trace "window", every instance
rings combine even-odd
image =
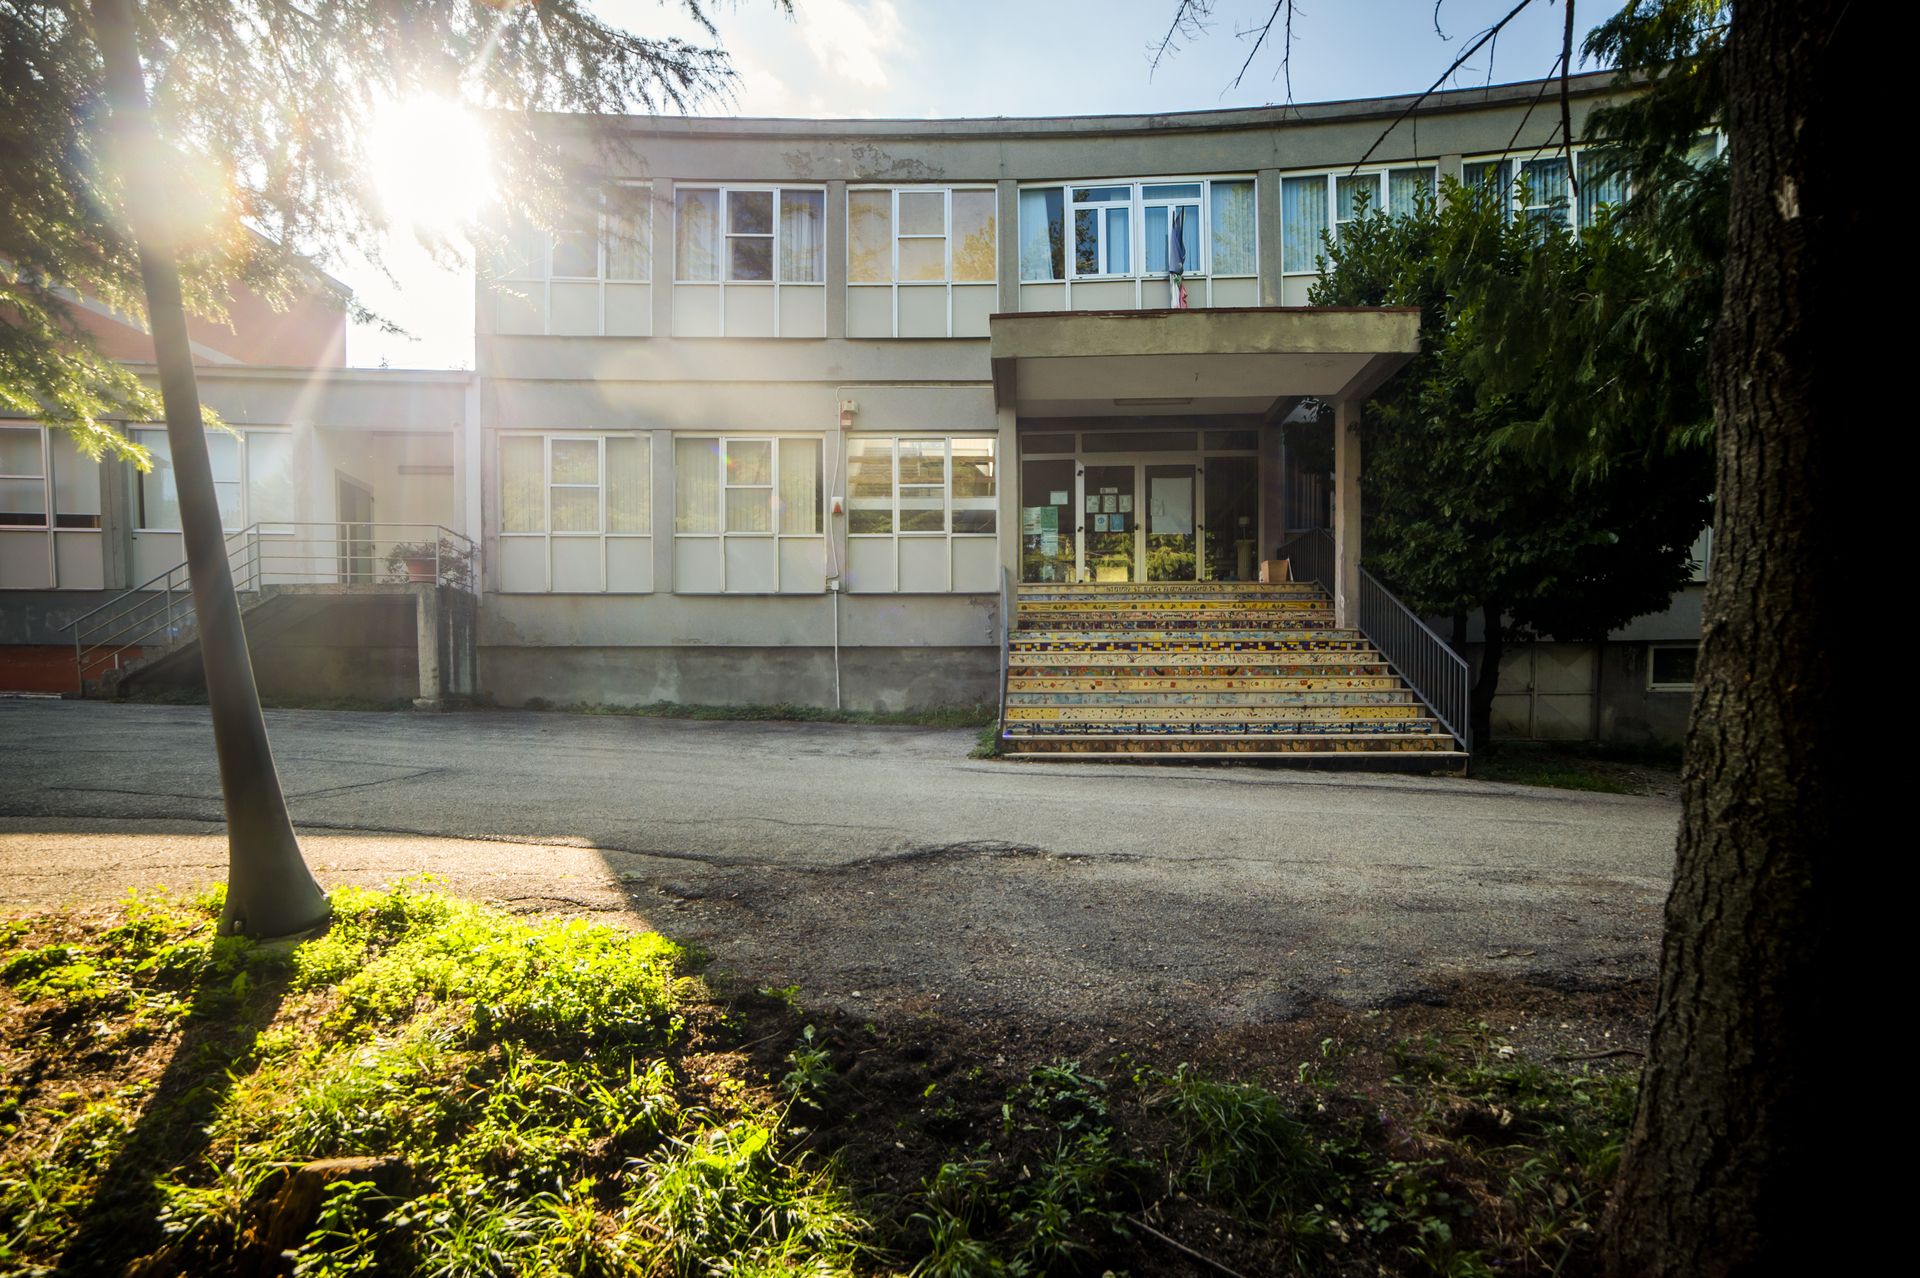
[[[296,502],[291,436],[285,430],[247,430],[239,432],[207,431],[205,439],[223,529],[232,533],[257,524],[264,532],[287,531],[279,527],[294,518]],[[177,532],[182,528],[169,440],[165,430],[148,428],[131,430],[130,436],[148,449],[153,464],[149,471],[135,474],[135,532]]]
[[[1698,644],[1654,644],[1649,649],[1649,691],[1687,691],[1692,689],[1696,681],[1698,654]]]
[[[856,436],[848,438],[848,587],[855,592],[911,592],[990,591],[996,589],[998,494],[994,438],[925,436],[886,437]]]
[[[1556,225],[1564,227],[1568,224],[1570,185],[1568,160],[1563,156],[1525,160],[1522,165],[1521,192],[1521,215],[1529,225],[1544,229]]]
[[[512,593],[645,593],[653,589],[651,436],[638,433],[578,434],[514,432],[500,436],[500,591]]]
[[[572,208],[551,231],[523,225],[510,229],[497,273],[502,285],[495,299],[498,331],[511,335],[644,336],[651,332],[650,267],[651,188],[643,184],[624,184],[604,191],[592,205]]]
[[[100,464],[77,450],[65,433],[28,422],[0,422],[0,588],[48,589],[53,588],[97,589],[104,586],[104,568],[99,535],[102,505]]]
[[[675,529],[675,592],[680,593],[818,593],[825,590],[823,440],[818,436],[736,437],[679,435],[674,438]]]
[[[1541,228],[1558,225],[1574,230],[1595,224],[1601,207],[1623,205],[1630,192],[1630,179],[1617,158],[1598,148],[1576,148],[1571,166],[1565,153],[1537,153],[1523,159],[1499,158],[1469,160],[1462,167],[1463,186],[1504,202],[1512,215]],[[1576,198],[1573,178],[1577,173],[1579,187]]]
[[[998,194],[992,187],[954,188],[852,188],[848,194],[848,335],[854,337],[918,337],[985,336],[997,289],[996,231]]]
[[[1593,225],[1603,207],[1617,208],[1625,203],[1628,196],[1628,185],[1624,164],[1625,157],[1599,149],[1587,149],[1576,153],[1579,186],[1580,225],[1584,228]]]
[[[675,191],[675,332],[680,336],[815,337],[825,336],[824,277],[825,188],[758,186],[680,186]]]
[[[1204,280],[1257,276],[1257,233],[1254,183],[1249,177],[1139,181],[1027,188],[1020,192],[1020,275],[1024,283],[1142,281],[1178,276]],[[1214,306],[1253,299],[1253,289],[1207,292]],[[1158,296],[1136,288],[1137,304],[1158,304]]]
[[[1287,274],[1314,274],[1323,248],[1323,233],[1331,229],[1336,241],[1345,227],[1364,216],[1383,214],[1397,218],[1411,213],[1435,193],[1436,169],[1430,165],[1413,165],[1365,170],[1282,177],[1282,271]]]

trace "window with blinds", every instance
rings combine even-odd
[[[640,433],[574,434],[503,433],[499,445],[500,591],[510,593],[647,593],[653,589],[651,437]]]
[[[733,436],[681,435],[674,439],[674,592],[679,593],[819,593],[825,590],[827,553],[824,516],[823,441],[820,436]]]

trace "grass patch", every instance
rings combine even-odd
[[[998,757],[1003,753],[1003,741],[1001,735],[1001,722],[996,714],[993,719],[980,727],[974,748],[969,752],[969,758],[980,759],[988,759]]]
[[[0,920],[0,1272],[259,1274],[880,1275],[1192,1274],[1195,1264],[1168,1237],[1246,1275],[1581,1275],[1598,1273],[1593,1237],[1635,1097],[1630,1075],[1532,1062],[1484,1023],[1319,1045],[1260,1081],[1126,1056],[1008,1059],[1008,1039],[918,1018],[894,1028],[807,1013],[796,986],[715,992],[690,952],[660,935],[600,922],[522,919],[413,884],[386,891],[340,890],[329,930],[296,945],[216,937],[220,897],[133,896],[110,912]],[[314,1178],[316,1160],[359,1157],[294,1211],[290,1188]]]
[[[533,710],[553,710],[577,714],[721,721],[758,721],[915,726],[958,729],[991,726],[997,719],[997,708],[986,704],[933,706],[899,711],[855,711],[785,703],[766,705],[700,705],[661,701],[639,706],[618,706],[583,703],[556,705],[540,697],[527,700],[522,708]]]

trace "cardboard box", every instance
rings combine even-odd
[[[1275,583],[1292,581],[1289,558],[1279,560],[1263,560],[1260,564],[1258,578],[1259,583]]]

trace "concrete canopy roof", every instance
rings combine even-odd
[[[1262,414],[1306,396],[1334,401],[1365,397],[1420,350],[1418,308],[1262,308],[1006,313],[990,316],[990,349],[997,406],[1014,408],[1023,417],[1128,416],[1223,413]]]

